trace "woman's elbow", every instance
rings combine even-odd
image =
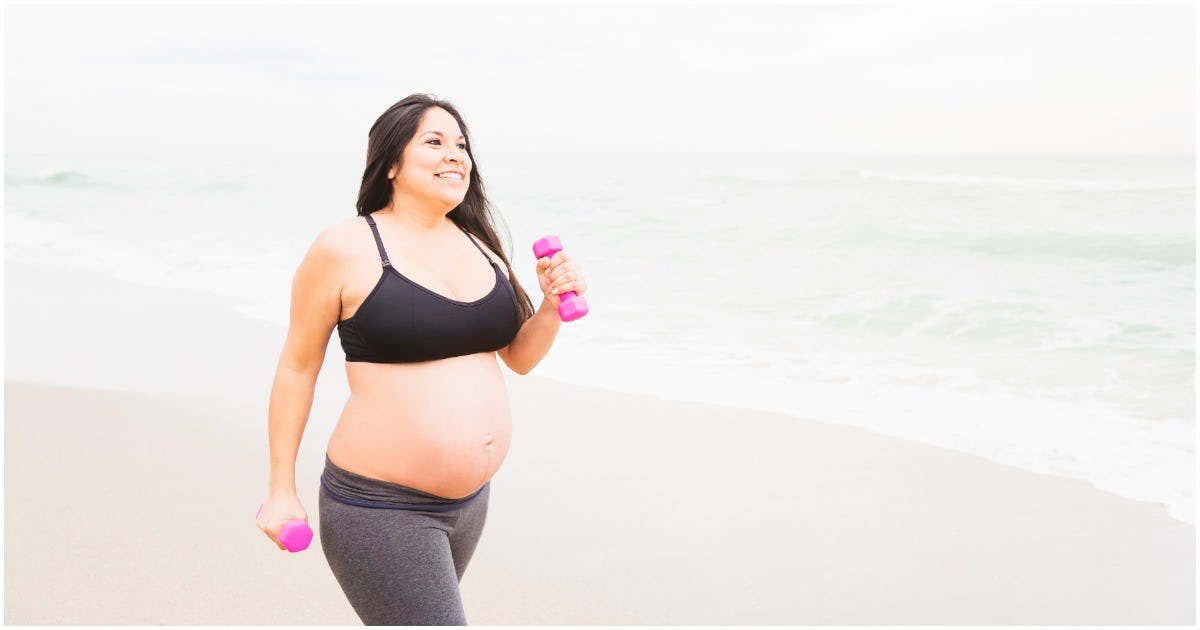
[[[506,362],[506,365],[514,372],[520,375],[527,375],[531,371],[534,366],[532,365],[526,365]]]
[[[511,353],[511,345],[503,348],[497,351],[497,355],[510,370],[520,375],[527,375],[532,369],[534,365],[527,365],[521,362]]]

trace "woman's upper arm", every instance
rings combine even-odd
[[[339,250],[336,236],[331,228],[321,233],[314,241],[302,260],[293,278],[289,327],[280,364],[298,372],[318,372],[323,364],[325,352],[332,332],[340,316],[343,260]]]

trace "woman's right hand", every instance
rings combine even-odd
[[[271,494],[257,515],[256,522],[259,528],[273,542],[282,550],[286,548],[279,540],[279,531],[285,523],[294,519],[303,521],[307,523],[308,519],[307,515],[295,493]]]

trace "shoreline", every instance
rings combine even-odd
[[[513,444],[494,482],[487,528],[461,586],[469,621],[485,625],[763,624],[1192,625],[1195,621],[1195,528],[1170,517],[1164,507],[1107,494],[1080,480],[1028,472],[959,452],[794,416],[620,393],[505,373],[514,415]],[[20,624],[358,625],[326,564],[317,541],[300,555],[278,551],[252,523],[267,481],[266,400],[283,331],[244,321],[205,295],[137,286],[93,278],[68,295],[21,266],[6,269],[8,327],[5,384],[5,623]],[[343,401],[338,378],[320,378],[297,464],[297,490],[315,528],[320,526],[315,501],[325,441]],[[332,341],[325,368],[341,372],[341,357]]]

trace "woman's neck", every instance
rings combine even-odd
[[[378,211],[378,214],[384,214],[405,227],[408,231],[418,233],[441,233],[452,227],[453,223],[446,215],[452,209],[434,208],[420,208],[414,204],[396,203],[394,199],[392,203]]]

